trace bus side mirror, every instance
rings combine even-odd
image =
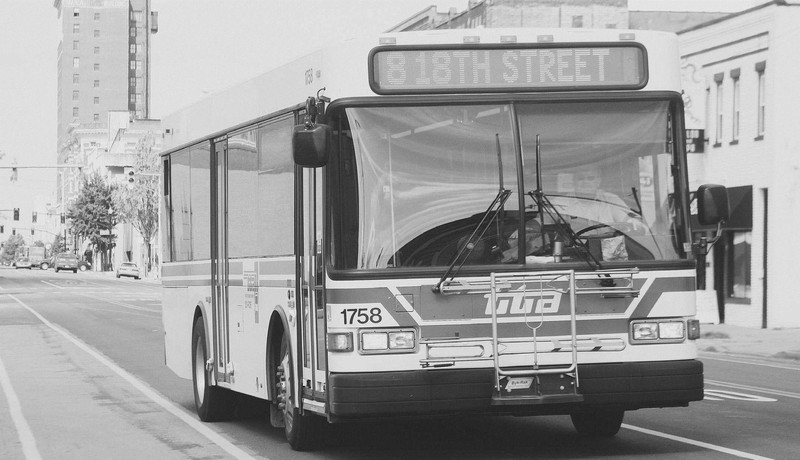
[[[328,147],[331,142],[331,131],[329,126],[322,124],[314,124],[309,123],[294,126],[292,141],[293,157],[294,163],[302,167],[315,168],[325,166],[327,162],[327,155]]]
[[[727,221],[729,218],[729,207],[727,190],[724,186],[712,184],[706,184],[699,186],[696,195],[697,199],[698,219],[699,223],[703,225],[715,225],[722,221]]]

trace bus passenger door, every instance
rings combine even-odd
[[[322,168],[303,168],[302,173],[302,231],[301,229],[303,255],[301,259],[301,313],[302,360],[300,364],[302,368],[304,393],[305,398],[324,402],[326,379],[326,370],[323,280],[323,268],[324,264],[322,255],[323,221]]]
[[[215,372],[217,382],[226,382],[231,383],[227,365],[230,361],[230,345],[228,333],[229,308],[228,303],[228,290],[229,282],[227,248],[227,173],[228,151],[227,140],[223,139],[214,143],[213,163],[214,167],[214,181],[212,217],[212,300],[213,344],[215,352]]]

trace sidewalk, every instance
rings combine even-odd
[[[800,328],[770,328],[766,329],[741,327],[722,324],[701,324],[701,338],[697,341],[698,351],[706,353],[715,353],[775,359],[792,360],[800,363]]]

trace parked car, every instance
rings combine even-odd
[[[62,270],[70,270],[74,272],[72,273],[77,273],[78,269],[78,265],[79,261],[76,255],[68,253],[61,253],[56,256],[54,260],[54,269],[56,273]]]
[[[116,277],[119,278],[122,276],[132,277],[136,279],[140,279],[140,273],[139,268],[137,264],[133,262],[122,262],[119,266],[116,271]]]
[[[78,270],[79,270],[83,272],[91,269],[91,263],[87,261],[81,259],[78,263]]]
[[[31,269],[31,263],[29,258],[25,257],[21,257],[16,260],[14,264],[16,269]]]

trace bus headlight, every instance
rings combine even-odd
[[[685,329],[683,321],[673,321],[671,322],[665,322],[659,323],[659,339],[683,339],[685,333]]]
[[[363,353],[367,354],[376,353],[394,353],[413,352],[416,348],[416,332],[412,329],[379,329],[381,330],[370,329],[359,331],[359,350]]]
[[[683,321],[674,319],[667,319],[663,320],[652,320],[632,322],[630,328],[631,344],[654,343],[671,343],[682,342],[686,337],[686,325]]]
[[[346,352],[353,351],[353,336],[351,332],[341,332],[337,333],[327,333],[327,348],[329,351],[342,352]]]
[[[633,340],[637,341],[644,340],[658,340],[658,323],[634,323],[632,326],[632,334]]]

